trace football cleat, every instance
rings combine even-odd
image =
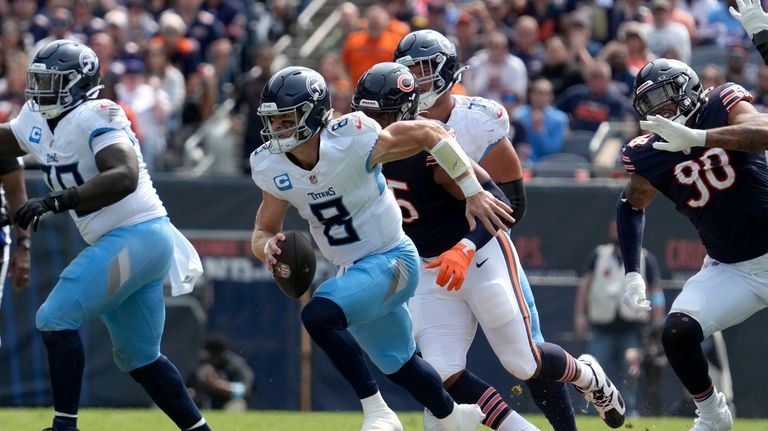
[[[718,402],[716,408],[711,412],[703,412],[699,410],[696,410],[697,417],[694,422],[693,426],[690,431],[727,431],[732,429],[733,423],[732,415],[729,409],[723,393],[718,392],[716,395],[718,398]]]
[[[485,417],[478,405],[474,404],[454,404],[454,408],[450,415],[442,419],[437,419],[434,421],[427,422],[428,416],[435,416],[425,414],[425,420],[424,427],[425,431],[475,431]]]
[[[377,411],[365,416],[361,429],[361,431],[403,431],[403,427],[396,413],[390,409]]]
[[[584,354],[577,359],[587,365],[592,369],[594,376],[593,382],[588,389],[580,388],[574,385],[579,392],[583,393],[586,400],[594,405],[599,415],[610,428],[618,428],[622,426],[625,420],[625,405],[620,393],[607,376],[597,360],[592,355]]]

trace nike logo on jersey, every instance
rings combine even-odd
[[[482,262],[476,262],[476,267],[479,268],[485,264],[489,258],[484,259]]]

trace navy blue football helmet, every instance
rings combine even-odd
[[[431,30],[419,30],[407,34],[399,43],[394,54],[394,61],[407,67],[418,66],[414,72],[417,78],[417,83],[420,89],[419,110],[426,110],[432,106],[440,95],[451,89],[456,82],[460,81],[461,74],[467,67],[460,66],[456,48],[453,43],[437,31]],[[425,90],[424,84],[430,84],[429,88]]]
[[[324,78],[317,72],[306,67],[290,66],[279,71],[272,76],[263,90],[261,102],[257,112],[263,123],[264,127],[261,132],[268,149],[273,153],[282,153],[289,152],[319,132],[330,120],[332,113],[330,106],[330,96]],[[288,119],[289,127],[275,126],[272,119],[277,116],[283,118],[287,114],[293,114]]]
[[[676,113],[668,119],[684,124],[695,113],[705,100],[702,94],[704,89],[695,71],[683,62],[672,59],[660,58],[647,63],[638,73],[635,80],[633,107],[643,119],[650,115],[658,114],[663,109],[672,105],[676,106]]]
[[[408,68],[400,64],[392,62],[377,63],[372,68],[365,72],[358,82],[351,106],[353,111],[362,111],[377,120],[384,127],[396,121],[414,119],[417,115],[419,94],[415,78]]]
[[[92,49],[76,41],[60,39],[49,43],[38,51],[27,70],[28,79],[25,95],[30,102],[31,109],[40,112],[45,119],[53,119],[81,104],[85,101],[96,98],[101,88],[100,79],[99,60]]]

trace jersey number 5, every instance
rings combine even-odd
[[[699,196],[695,198],[691,198],[687,201],[687,205],[693,208],[700,208],[706,205],[711,198],[710,188],[717,190],[725,190],[734,184],[736,176],[734,169],[730,165],[728,154],[722,148],[712,148],[707,151],[698,159],[685,161],[675,166],[674,171],[674,175],[677,182],[684,185],[693,185],[697,189]],[[718,167],[719,172],[715,173]]]

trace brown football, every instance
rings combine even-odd
[[[309,240],[302,233],[294,231],[285,231],[283,233],[287,239],[276,244],[281,250],[281,254],[275,256],[278,262],[273,269],[273,276],[281,290],[290,297],[295,298],[299,298],[308,290],[312,283],[316,268],[316,258],[313,246]]]

